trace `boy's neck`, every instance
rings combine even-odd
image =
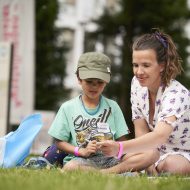
[[[88,97],[84,95],[81,95],[81,99],[85,107],[90,108],[96,108],[99,104],[101,99],[101,95],[99,98],[95,99],[91,99]]]

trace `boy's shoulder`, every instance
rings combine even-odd
[[[61,108],[67,108],[71,106],[76,105],[77,101],[78,103],[79,97],[78,95],[77,97],[75,97],[62,103]]]
[[[108,98],[104,96],[102,96],[103,101],[104,101],[110,105],[114,105],[114,106],[119,104],[114,100],[109,98]]]

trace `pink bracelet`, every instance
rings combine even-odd
[[[79,147],[75,147],[74,151],[74,155],[78,157],[79,155]]]
[[[119,144],[119,151],[117,157],[119,159],[122,157],[123,153],[123,143],[122,142],[118,142]]]

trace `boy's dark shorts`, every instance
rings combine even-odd
[[[120,160],[116,158],[112,157],[107,157],[101,154],[97,154],[97,155],[90,156],[89,158],[76,157],[71,160],[73,160],[79,162],[80,165],[93,167],[99,169],[103,169],[112,167],[120,163]]]

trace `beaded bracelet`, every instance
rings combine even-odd
[[[119,159],[122,157],[123,153],[123,143],[122,142],[118,142],[119,144],[119,151],[117,157]]]

